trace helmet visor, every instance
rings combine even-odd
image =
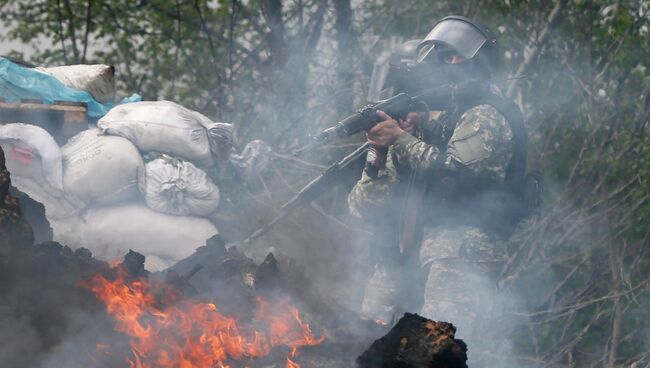
[[[447,19],[438,23],[426,37],[421,44],[418,54],[418,62],[420,63],[424,61],[434,49],[437,44],[453,48],[457,52],[465,59],[469,59],[475,56],[478,51],[487,41],[484,35],[470,23],[456,19]]]

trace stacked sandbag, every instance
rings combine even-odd
[[[61,149],[63,158],[63,185],[66,192],[90,204],[108,205],[137,200],[139,196],[139,188],[144,186],[145,177],[143,160],[137,148],[128,140],[121,137],[101,135],[99,129],[91,129],[82,132],[71,138]]]
[[[219,190],[203,169],[210,169],[215,165],[226,166],[233,148],[233,125],[228,123],[213,122],[208,118],[201,114],[169,101],[149,101],[130,104],[116,107],[98,121],[98,127],[104,135],[122,137],[130,141],[149,159],[153,158],[146,166],[146,181],[141,190],[147,204],[150,208],[161,213],[183,216],[189,215],[206,216],[214,212],[219,204]]]
[[[115,100],[115,92],[114,67],[97,63],[96,65],[73,65],[53,67],[48,68],[40,67],[36,69],[51,75],[68,87],[79,90],[88,92],[93,98],[99,102],[111,102]]]
[[[236,169],[224,173],[245,178],[254,177],[268,161],[268,148],[261,142],[251,142],[240,155],[231,156],[233,144],[233,124],[214,122],[200,114],[168,101],[134,103],[115,107],[98,122],[98,128],[81,132],[59,148],[49,134],[40,128],[25,124],[0,130],[0,141],[7,145],[6,151],[15,153],[17,172],[25,171],[16,178],[33,198],[44,203],[56,240],[73,247],[88,247],[100,258],[108,260],[121,258],[130,248],[147,255],[149,270],[161,269],[187,256],[207,239],[218,232],[214,225],[206,218],[218,209],[220,197],[219,189],[204,170],[216,171],[213,167],[217,161],[222,169],[227,167]],[[152,160],[145,163],[142,157],[147,157]],[[22,162],[29,162],[26,168]]]
[[[214,212],[219,205],[219,190],[205,172],[189,162],[167,156],[163,156],[146,164],[146,183],[142,188],[146,203],[152,209],[162,213],[185,216],[187,215],[206,216]]]
[[[6,164],[12,175],[12,181],[15,187],[37,201],[44,205],[48,219],[64,219],[75,215],[86,206],[84,202],[64,192],[63,182],[63,172],[62,155],[60,149],[50,134],[42,128],[29,124],[15,123],[0,126],[0,143],[6,155]]]
[[[149,162],[145,169],[141,153],[131,141],[120,136],[102,135],[99,129],[85,130],[72,138],[60,149],[50,134],[41,128],[26,124],[0,125],[0,144],[7,155],[7,166],[12,170],[14,186],[45,205],[47,217],[53,230],[53,239],[69,246],[90,248],[98,258],[106,260],[119,259],[131,248],[147,255],[147,265],[150,270],[161,270],[187,256],[218,231],[210,221],[200,217],[214,212],[219,203],[219,190],[203,171],[190,162],[170,157],[163,157]],[[146,183],[146,173],[151,177],[151,183]]]
[[[105,207],[88,210],[84,217],[85,225],[83,229],[82,244],[91,250],[95,256],[104,259],[120,259],[130,248],[147,256],[146,266],[148,270],[154,271],[161,270],[190,255],[199,246],[205,243],[207,239],[218,233],[217,229],[209,220],[198,217],[166,215],[152,210],[143,205],[132,204],[123,206]]]
[[[156,101],[152,102],[138,102],[118,106],[112,109],[103,117],[99,120],[97,125],[103,134],[123,137],[129,140],[142,152],[159,152],[190,161],[196,165],[208,167],[213,164],[210,143],[205,126],[212,124],[211,120],[199,113],[185,108],[175,103],[168,101]]]
[[[7,167],[14,176],[20,176],[34,178],[42,181],[42,185],[48,190],[59,192],[63,190],[61,152],[53,137],[45,130],[37,126],[28,124],[15,123],[0,126],[0,142],[7,156]]]

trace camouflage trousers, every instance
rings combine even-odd
[[[496,281],[488,273],[483,271],[474,263],[458,260],[456,261],[432,261],[428,266],[428,274],[424,292],[424,301],[420,314],[433,320],[450,322],[456,326],[461,337],[481,334],[483,329],[482,324],[495,318]]]
[[[424,290],[424,299],[420,314],[433,320],[450,322],[456,326],[458,337],[465,340],[471,348],[468,355],[470,367],[504,367],[504,362],[497,360],[504,358],[510,350],[508,335],[511,323],[504,310],[511,301],[509,296],[497,288],[498,275],[503,263],[504,256],[501,251],[505,245],[491,239],[479,229],[470,227],[457,227],[459,228],[432,229],[423,240],[420,252],[420,262],[428,274]]]
[[[479,323],[492,315],[496,288],[496,272],[502,259],[497,244],[478,228],[465,226],[441,227],[425,229],[419,253],[419,268],[416,263],[406,267],[399,267],[392,263],[378,263],[366,287],[361,309],[364,318],[389,322],[393,318],[399,318],[403,308],[413,307],[413,303],[405,303],[406,292],[419,293],[422,306],[419,314],[434,320],[451,322],[461,331],[466,333],[477,332]],[[423,278],[427,279],[423,286],[414,281]]]
[[[420,262],[428,273],[424,293],[424,301],[421,312],[422,315],[429,318],[451,322],[461,330],[469,332],[476,329],[478,322],[491,315],[496,289],[496,275],[502,259],[498,245],[478,228],[467,226],[457,226],[459,227],[426,229],[420,251]]]

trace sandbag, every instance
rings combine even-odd
[[[34,125],[19,123],[0,125],[0,145],[6,154],[6,166],[13,176],[20,176],[30,178],[39,183],[45,191],[59,194],[63,191],[62,170],[62,157],[60,149],[51,135],[46,130]]]
[[[0,95],[5,100],[9,102],[16,102],[25,99],[35,99],[48,104],[52,104],[58,101],[79,102],[86,104],[87,108],[87,115],[92,118],[98,118],[105,115],[115,103],[100,103],[88,92],[69,87],[65,85],[55,77],[49,74],[35,68],[26,68],[12,62],[6,58],[0,57]],[[141,100],[141,96],[134,94],[133,95],[118,102],[122,104]]]
[[[62,191],[55,191],[49,190],[40,182],[32,178],[12,174],[12,183],[17,189],[26,194],[36,201],[44,205],[46,217],[49,221],[65,219],[75,216],[82,212],[86,206],[85,202],[77,198]]]
[[[77,216],[73,216],[57,219],[53,219],[48,217],[53,234],[52,240],[68,246],[74,248],[86,247],[83,237],[83,230],[85,223],[81,217]]]
[[[63,160],[63,182],[66,193],[75,196],[88,203],[105,204],[113,204],[135,199],[139,196],[139,187],[144,185],[144,164],[137,148],[128,140],[122,137],[106,136],[100,135],[99,129],[91,129],[82,132],[71,138],[61,149]]]
[[[240,154],[233,154],[229,157],[232,164],[237,170],[239,174],[244,181],[247,181],[258,176],[268,165],[270,161],[272,151],[266,143],[260,140],[253,140],[246,145]]]
[[[155,101],[153,102],[138,102],[118,106],[112,109],[103,117],[99,120],[97,125],[104,134],[124,137],[131,141],[143,152],[158,152],[185,159],[199,165],[209,166],[213,164],[208,136],[204,126],[212,123],[207,117],[169,101]]]
[[[100,102],[111,102],[115,100],[115,92],[114,67],[107,65],[98,64],[94,65],[73,65],[53,67],[46,68],[44,67],[35,68],[51,75],[68,87],[90,93],[94,99]]]
[[[204,218],[181,216],[174,216],[155,212],[144,205],[132,204],[121,206],[106,207],[88,210],[84,216],[85,223],[82,227],[83,243],[76,246],[84,246],[90,249],[96,257],[105,260],[115,260],[122,259],[129,249],[139,252],[148,257],[155,257],[155,265],[148,258],[145,266],[151,271],[158,271],[192,254],[197,247],[204,245],[207,239],[218,233],[217,229],[211,222]]]
[[[204,128],[206,129],[211,150],[214,158],[227,160],[232,150],[234,142],[234,138],[233,125],[229,123],[215,122],[211,122],[208,124],[203,124]]]
[[[145,168],[146,174],[146,184],[142,189],[147,205],[152,209],[159,212],[175,215],[190,215],[205,216],[215,211],[219,203],[219,190],[205,172],[191,163],[166,156],[164,156],[146,164]]]

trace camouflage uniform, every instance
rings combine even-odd
[[[483,104],[469,109],[460,116],[449,139],[437,144],[425,134],[422,141],[404,132],[389,149],[385,167],[372,176],[366,170],[349,195],[348,200],[350,211],[354,215],[385,229],[386,225],[381,219],[400,220],[390,213],[399,213],[401,190],[411,169],[424,179],[416,184],[426,187],[419,218],[421,232],[418,262],[428,272],[421,315],[432,319],[450,321],[466,332],[472,326],[477,312],[485,310],[494,279],[490,273],[494,267],[490,267],[501,260],[498,243],[480,226],[464,219],[477,210],[469,199],[459,202],[453,198],[463,198],[462,194],[445,201],[445,197],[431,187],[444,187],[445,178],[456,176],[478,178],[487,182],[503,182],[513,153],[512,133],[507,121],[493,106]],[[400,276],[403,272],[381,259],[367,287],[361,313],[372,319],[389,321],[401,296],[399,292]],[[452,187],[462,187],[461,182],[455,182]],[[441,123],[433,120],[429,126]],[[449,212],[454,212],[453,218],[449,218]]]

